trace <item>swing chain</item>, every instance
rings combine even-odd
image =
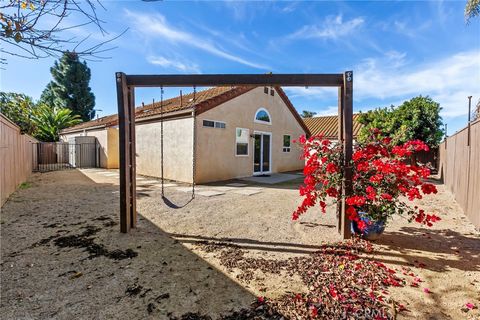
[[[196,87],[194,84],[193,89],[193,109],[192,111],[193,132],[192,144],[193,142],[192,153],[192,199],[195,199],[195,181],[196,161]]]
[[[163,86],[160,87],[161,93],[160,102],[161,122],[161,193],[163,198],[164,196],[164,139],[163,120],[164,122],[163,116],[164,118],[163,109],[163,95],[164,93]]]

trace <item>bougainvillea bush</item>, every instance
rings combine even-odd
[[[369,141],[355,146],[351,165],[353,172],[353,194],[345,199],[347,216],[351,221],[355,221],[360,230],[364,230],[369,222],[381,221],[386,222],[392,215],[399,214],[406,216],[409,221],[414,221],[430,226],[441,218],[407,203],[416,199],[421,199],[423,195],[437,193],[436,186],[425,181],[430,174],[430,170],[423,164],[409,164],[409,157],[416,152],[430,150],[426,144],[418,140],[412,140],[400,145],[395,145],[390,138],[383,135],[378,129],[373,129]],[[342,165],[343,161],[342,145],[319,136],[313,136],[307,139],[303,136],[298,141],[303,148],[303,156],[306,162],[304,169],[304,184],[300,188],[300,194],[303,198],[302,203],[293,214],[293,220],[297,219],[311,207],[319,205],[324,214],[327,204],[327,199],[332,198],[334,203],[341,200],[340,188],[343,177]]]

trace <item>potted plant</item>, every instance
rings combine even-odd
[[[353,194],[345,198],[347,218],[352,221],[352,231],[367,239],[375,239],[382,233],[389,219],[396,214],[407,216],[408,220],[417,222],[430,226],[441,218],[433,214],[426,214],[425,211],[406,202],[421,199],[423,194],[437,193],[436,186],[426,181],[431,171],[423,164],[410,164],[408,160],[411,155],[416,152],[429,150],[426,144],[418,140],[413,140],[396,146],[390,138],[383,135],[378,129],[373,129],[368,143],[360,143],[355,148],[350,165],[353,171]],[[343,180],[343,150],[340,144],[318,136],[314,136],[307,139],[303,136],[298,140],[303,148],[303,157],[306,161],[304,169],[304,183],[299,190],[303,200],[299,207],[293,212],[292,219],[296,220],[310,208],[318,204],[324,214],[327,204],[327,198],[332,198],[334,203],[341,201],[340,187]]]

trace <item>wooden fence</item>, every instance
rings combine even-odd
[[[38,141],[27,135],[22,135],[20,132],[20,128],[1,114],[0,115],[0,206],[4,204],[10,194],[14,192],[21,183],[27,180],[32,171],[33,155],[33,150],[32,143]]]
[[[470,124],[470,140],[468,126],[445,140],[439,147],[439,173],[448,190],[452,192],[456,200],[463,209],[470,221],[478,228],[480,228],[480,119]]]

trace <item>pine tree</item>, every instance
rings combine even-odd
[[[75,52],[65,52],[59,61],[55,61],[54,66],[50,69],[53,79],[44,90],[40,99],[41,102],[48,105],[52,108],[67,108],[71,110],[73,115],[79,115],[83,121],[87,121],[93,118],[95,114],[93,109],[95,105],[95,97],[89,86],[89,82],[91,77],[91,73],[85,61],[81,63],[78,56]]]

